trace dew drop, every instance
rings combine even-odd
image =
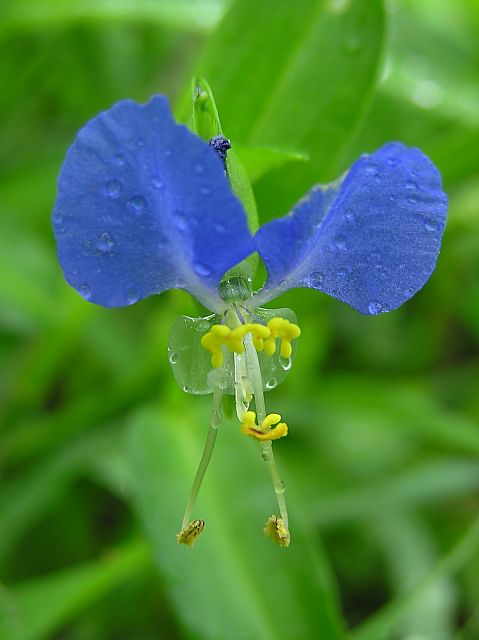
[[[127,205],[136,213],[141,213],[144,209],[146,205],[146,201],[144,197],[140,195],[136,195],[129,199]]]
[[[199,163],[197,163],[194,168],[196,173],[198,174],[202,174],[204,172],[204,168],[203,164]]]
[[[185,231],[187,228],[187,221],[185,215],[182,211],[178,210],[176,210],[173,215],[175,224],[179,231]]]
[[[405,295],[409,297],[413,295],[414,293],[414,289],[412,288],[406,288],[408,289],[404,290],[404,295]]]
[[[196,262],[195,264],[194,262],[194,269],[197,274],[201,276],[207,276],[211,275],[212,272],[210,268],[206,265],[205,264]]]
[[[164,187],[164,183],[158,178],[157,177],[153,177],[151,181],[153,188],[157,189],[161,189]]]
[[[414,204],[418,202],[418,198],[415,196],[410,196],[408,199],[409,202]]]
[[[126,163],[125,158],[122,154],[118,153],[115,157],[116,161],[119,166],[122,166]]]
[[[285,485],[283,481],[281,480],[275,484],[275,491],[278,493],[284,493],[285,491]]]
[[[80,294],[84,299],[89,300],[91,297],[91,291],[90,287],[86,284],[82,284],[79,288],[78,290]]]
[[[427,221],[429,222],[426,222],[425,227],[427,231],[433,232],[437,230],[437,226],[435,222],[431,221]]]
[[[351,211],[347,211],[344,216],[345,220],[350,221],[352,221],[354,218],[354,216],[352,212]]]
[[[264,451],[261,455],[261,457],[262,461],[267,462],[265,463],[269,462],[269,457],[267,453],[265,452]]]
[[[111,197],[116,197],[114,196],[120,195],[119,194],[121,190],[121,184],[118,180],[114,179],[110,179],[112,180],[107,181],[105,187],[107,195]]]
[[[386,161],[388,165],[392,167],[397,165],[397,161],[396,159],[392,157],[388,157]]]
[[[97,248],[101,251],[106,252],[111,250],[114,244],[114,242],[111,237],[106,231],[99,236],[97,243]]]
[[[371,301],[368,306],[368,310],[371,315],[376,315],[382,312],[383,310],[383,306],[380,302],[376,301]]]
[[[347,247],[346,242],[344,237],[340,236],[339,236],[335,238],[334,243],[335,248],[340,251],[345,251]]]
[[[183,386],[183,391],[187,393],[190,391],[189,387],[186,385]]]
[[[169,355],[169,363],[172,365],[176,364],[178,359],[178,357],[176,353],[174,352]]]
[[[266,384],[266,388],[270,390],[275,388],[277,386],[277,382],[276,378],[272,377],[274,378],[269,379]]]
[[[412,190],[417,189],[417,183],[411,180],[408,180],[406,183],[406,188]]]
[[[377,170],[377,168],[375,164],[371,163],[365,165],[365,172],[369,174],[375,174]]]
[[[209,187],[203,186],[202,186],[200,190],[200,193],[204,196],[208,196],[211,194],[211,190]]]
[[[139,298],[139,294],[137,290],[134,288],[130,288],[127,292],[127,296],[126,298],[127,304],[131,305],[137,302]]]
[[[280,355],[279,362],[281,367],[284,371],[288,371],[291,369],[292,363],[291,357],[285,358],[281,356]]]

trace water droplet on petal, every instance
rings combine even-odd
[[[437,230],[437,224],[433,221],[428,221],[427,223],[426,221],[425,227],[427,231],[433,232]]]
[[[129,288],[127,292],[127,298],[126,296],[127,304],[131,305],[135,303],[139,300],[139,293],[137,289],[133,288]]]
[[[134,212],[139,214],[143,211],[146,206],[146,201],[144,197],[140,195],[136,195],[129,199],[127,204]]]
[[[158,178],[157,177],[153,177],[151,181],[153,188],[157,189],[161,189],[164,187],[164,183]]]
[[[386,162],[387,162],[388,165],[392,167],[397,165],[397,161],[396,159],[392,157],[388,157]]]
[[[284,371],[288,371],[291,369],[292,363],[291,357],[285,358],[281,357],[280,355],[279,362],[281,367]]]
[[[122,154],[118,153],[115,157],[116,161],[119,166],[123,166],[124,165],[126,161],[124,156]]]
[[[97,243],[97,248],[101,251],[102,251],[106,252],[111,250],[114,244],[114,242],[111,237],[106,231],[99,236]]]
[[[84,299],[89,300],[91,297],[91,291],[90,287],[86,284],[82,284],[79,288],[78,290],[80,294]]]
[[[174,352],[169,355],[169,363],[172,365],[176,364],[178,359],[178,357],[177,353]]]
[[[206,265],[205,264],[196,262],[195,264],[194,262],[194,269],[197,274],[201,276],[207,276],[211,275],[212,272],[210,268]]]
[[[378,301],[371,301],[368,306],[368,310],[371,315],[375,315],[381,313],[383,310],[383,305]]]
[[[181,211],[180,210],[176,210],[173,214],[175,224],[179,231],[184,231],[187,229],[187,222],[185,214]]]
[[[410,196],[408,199],[409,202],[415,204],[413,203],[417,203],[418,199],[416,196]]]
[[[365,165],[365,172],[369,174],[373,174],[377,172],[377,168],[375,164],[374,163],[370,163]]]
[[[414,289],[412,288],[406,288],[408,289],[404,290],[404,295],[405,295],[409,297],[413,295],[414,293]]]
[[[344,215],[345,220],[350,221],[352,221],[354,218],[354,213],[353,215],[352,211],[347,211]]]
[[[334,241],[334,245],[337,250],[341,251],[345,251],[347,247],[345,238],[342,236],[337,236]]]
[[[211,190],[210,188],[206,186],[202,186],[200,190],[200,191],[203,196],[208,196],[211,194]]]
[[[110,179],[112,180],[107,181],[105,187],[107,195],[111,197],[116,197],[114,196],[120,195],[119,194],[121,190],[121,184],[118,180],[114,179]]]
[[[416,189],[417,189],[417,184],[415,181],[409,180],[406,183],[406,188],[411,190]]]
[[[276,378],[273,377],[266,382],[266,388],[270,390],[275,388],[277,384],[277,382]]]
[[[204,168],[203,164],[199,163],[198,162],[195,166],[195,171],[197,174],[201,174],[204,172]]]

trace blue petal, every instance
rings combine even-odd
[[[362,156],[341,180],[325,187],[315,187],[296,206],[291,214],[262,226],[255,237],[257,248],[268,269],[269,278],[264,289],[257,294],[255,304],[263,304],[289,288],[308,287],[322,291],[350,305],[365,314],[375,314],[392,310],[406,301],[425,284],[434,269],[439,251],[447,213],[447,198],[442,190],[440,173],[420,150],[394,142],[386,144],[373,154]]]
[[[145,105],[124,100],[91,120],[78,134],[66,157],[61,172],[53,222],[60,262],[67,280],[84,297],[100,305],[111,307],[127,305],[152,294],[158,294],[170,288],[182,288],[193,294],[207,307],[216,311],[224,306],[218,296],[217,285],[226,271],[255,250],[243,208],[231,190],[221,161],[209,145],[173,121],[166,97],[157,96]]]

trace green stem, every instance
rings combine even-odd
[[[253,344],[251,335],[247,334],[244,339],[246,353],[247,363],[249,369],[250,379],[253,389],[258,424],[262,423],[266,416],[266,412],[261,374],[259,363],[258,356]],[[268,466],[272,480],[282,520],[286,529],[289,530],[288,521],[288,515],[285,497],[285,489],[283,481],[281,479],[274,455],[271,441],[261,441],[262,458]]]
[[[221,402],[223,394],[222,390],[216,385],[213,394],[213,404],[211,417],[207,436],[201,459],[195,476],[190,494],[184,514],[182,525],[183,530],[190,522],[193,509],[202,483],[214,449],[218,430],[222,420],[221,409]]]

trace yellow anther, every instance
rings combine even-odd
[[[201,341],[201,345],[212,354],[211,363],[213,368],[217,368],[221,367],[223,363],[223,355],[221,347],[223,346],[227,347],[229,351],[239,354],[244,353],[245,349],[243,340],[246,334],[251,333],[253,340],[253,345],[257,351],[262,351],[265,347],[264,339],[271,340],[271,331],[267,326],[257,323],[244,323],[232,330],[226,325],[212,325],[209,332],[202,336]],[[275,341],[273,338],[267,352],[271,356],[276,348]]]
[[[271,332],[271,336],[264,343],[264,350],[267,355],[273,355],[276,351],[276,338],[280,338],[281,342],[280,353],[283,358],[290,358],[292,354],[292,348],[291,341],[301,335],[301,331],[298,325],[292,323],[288,320],[280,317],[275,317],[270,320],[267,325]]]
[[[247,411],[243,417],[243,421],[241,426],[243,433],[262,441],[271,440],[275,440],[285,436],[288,434],[288,428],[286,423],[280,421],[282,417],[278,414],[268,414],[259,426],[256,422],[256,414],[252,411]]]
[[[264,352],[269,356],[273,356],[276,351],[276,342],[274,337],[271,337],[264,341]]]
[[[187,545],[191,547],[196,541],[203,531],[205,527],[205,521],[197,519],[190,523],[179,532],[176,536],[178,543]]]
[[[264,528],[264,533],[270,537],[275,543],[282,547],[288,547],[290,543],[290,535],[288,530],[285,526],[283,520],[279,516],[271,515],[268,519]]]

